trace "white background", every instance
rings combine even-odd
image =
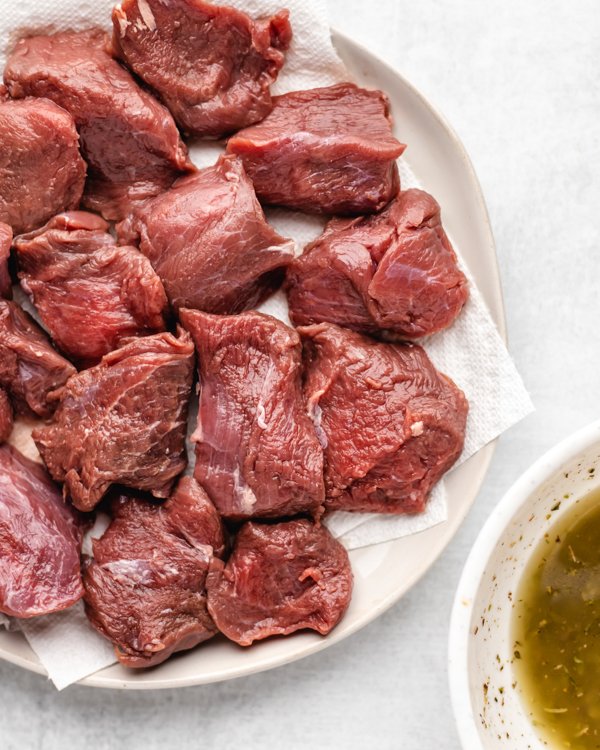
[[[459,750],[450,707],[446,673],[448,619],[453,595],[465,558],[486,516],[519,474],[548,447],[600,414],[600,14],[597,0],[366,0],[329,0],[332,24],[395,66],[448,117],[471,155],[486,196],[495,233],[506,302],[511,349],[538,410],[502,438],[481,495],[456,538],[427,576],[393,609],[354,637],[313,657],[281,669],[226,684],[155,693],[113,692],[72,687],[60,694],[40,677],[0,662],[0,742],[1,750],[86,748],[103,749],[227,748],[296,750],[344,749]]]

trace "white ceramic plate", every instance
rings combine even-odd
[[[200,648],[175,657],[156,669],[136,672],[114,665],[83,680],[81,684],[107,688],[157,689],[216,682],[272,668],[314,653],[338,642],[373,620],[402,597],[430,567],[454,535],[476,496],[490,462],[494,447],[488,444],[447,479],[449,517],[447,521],[420,534],[368,548],[353,551],[350,555],[355,578],[355,590],[350,607],[340,625],[326,638],[308,632],[263,642],[244,650],[229,642],[215,640]],[[384,90],[390,97],[398,137],[409,146],[404,157],[417,178],[442,204],[445,228],[458,246],[485,300],[499,331],[505,336],[504,312],[493,238],[485,205],[477,179],[464,148],[449,126],[433,108],[402,76],[345,36],[333,32],[334,44],[356,83]],[[38,673],[46,673],[21,634],[0,630],[0,657]]]

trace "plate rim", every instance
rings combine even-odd
[[[396,603],[429,571],[453,539],[475,501],[489,468],[497,443],[497,438],[485,446],[476,454],[480,463],[480,473],[469,501],[464,504],[455,518],[444,522],[445,534],[434,555],[423,568],[413,573],[399,589],[389,594],[367,613],[357,618],[355,622],[342,632],[335,630],[325,638],[314,638],[301,652],[284,655],[277,654],[250,668],[234,667],[217,676],[206,675],[145,679],[136,671],[136,679],[123,679],[103,676],[104,669],[82,679],[75,685],[105,689],[156,690],[187,687],[221,682],[246,676],[289,664],[316,653],[344,640],[375,620]],[[334,47],[339,42],[375,60],[378,66],[400,81],[430,114],[451,140],[454,148],[461,157],[473,196],[477,202],[480,216],[492,251],[490,260],[493,272],[492,287],[496,309],[490,313],[503,341],[507,344],[506,315],[495,242],[489,214],[480,183],[469,155],[457,134],[443,114],[413,85],[393,66],[350,37],[332,27],[331,34]],[[33,661],[5,648],[0,643],[0,658],[36,674],[48,676],[40,661]],[[391,540],[383,545],[392,545],[398,540]]]

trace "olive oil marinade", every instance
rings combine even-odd
[[[514,660],[517,682],[527,709],[543,738],[556,747],[583,750],[600,748],[600,491],[595,491],[582,500],[554,526],[536,550],[524,573],[517,595],[513,622]]]

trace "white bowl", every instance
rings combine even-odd
[[[600,420],[571,436],[543,456],[513,485],[492,513],[479,535],[466,563],[454,601],[449,638],[449,673],[451,697],[459,734],[465,750],[536,750],[548,747],[534,729],[519,689],[513,666],[513,647],[511,632],[513,604],[512,595],[518,587],[522,572],[534,550],[549,528],[586,495],[600,486]]]

